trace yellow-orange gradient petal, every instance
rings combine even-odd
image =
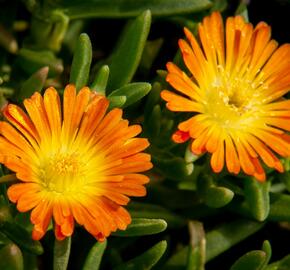
[[[36,93],[30,98],[26,99],[24,103],[27,113],[17,106],[10,104],[4,110],[4,114],[8,122],[0,122],[0,162],[16,173],[20,183],[11,185],[8,190],[8,197],[12,202],[17,204],[17,209],[21,212],[31,211],[31,221],[34,226],[32,234],[33,239],[40,240],[45,234],[50,222],[54,222],[54,231],[57,239],[61,240],[72,235],[75,227],[75,222],[81,225],[98,240],[102,241],[114,231],[118,229],[124,230],[131,221],[130,214],[122,207],[129,202],[131,196],[141,197],[146,195],[144,184],[148,183],[149,178],[141,173],[152,168],[149,154],[142,153],[149,145],[148,139],[135,137],[141,132],[141,127],[137,125],[129,126],[129,121],[122,119],[122,109],[114,109],[107,113],[109,103],[106,98],[93,92],[85,86],[77,93],[74,85],[69,85],[65,88],[62,102],[56,90],[52,87],[48,88],[43,95]]]
[[[254,177],[260,181],[265,181],[266,177],[261,161],[267,166],[283,173],[283,166],[276,154],[286,158],[290,156],[289,132],[290,128],[290,103],[284,96],[290,90],[290,44],[284,44],[279,47],[277,42],[271,39],[271,28],[264,22],[259,23],[256,27],[246,22],[241,16],[229,17],[224,24],[221,16],[218,12],[214,12],[209,16],[205,17],[198,27],[198,39],[186,28],[184,29],[186,40],[181,38],[178,42],[187,71],[183,71],[170,61],[167,65],[168,74],[166,80],[177,91],[163,90],[160,95],[166,102],[167,109],[177,112],[191,112],[193,116],[178,125],[178,129],[171,138],[177,143],[182,143],[191,138],[191,149],[196,155],[206,151],[212,154],[211,165],[214,172],[219,172],[226,166],[230,173],[238,174],[241,170],[246,174]]]

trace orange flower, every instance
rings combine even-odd
[[[122,206],[129,202],[128,196],[144,196],[146,191],[143,185],[149,181],[148,177],[139,173],[151,168],[150,155],[140,152],[149,146],[146,138],[133,138],[142,131],[139,125],[128,126],[128,121],[122,119],[122,110],[116,108],[107,113],[109,102],[105,97],[92,92],[86,87],[82,88],[77,95],[74,85],[69,85],[65,88],[62,111],[59,95],[56,90],[51,87],[46,90],[43,97],[37,92],[30,98],[23,101],[28,115],[18,106],[11,104],[5,108],[4,114],[10,123],[0,121],[0,162],[16,173],[17,178],[22,182],[11,186],[8,190],[8,196],[11,201],[17,204],[17,209],[21,212],[31,211],[31,221],[34,225],[32,236],[35,241],[43,237],[52,218],[53,218],[56,238],[60,240],[73,234],[75,221],[82,226],[98,240],[102,241],[113,231],[119,229],[124,230],[131,221],[130,215]]]
[[[290,101],[282,98],[290,89],[290,44],[284,44],[278,48],[277,42],[271,39],[271,28],[265,23],[261,21],[254,29],[251,23],[246,23],[241,16],[231,17],[226,20],[225,34],[222,19],[220,13],[214,12],[211,16],[205,17],[198,29],[201,47],[189,30],[185,28],[184,31],[188,41],[178,40],[185,64],[191,73],[190,77],[171,62],[167,64],[168,73],[167,80],[176,90],[178,94],[166,90],[162,91],[161,96],[167,103],[167,108],[172,111],[187,112],[194,112],[194,116],[178,125],[178,130],[173,136],[173,140],[178,143],[184,142],[188,139],[192,138],[191,149],[193,153],[198,154],[207,151],[212,154],[211,163],[214,172],[221,172],[225,162],[229,172],[237,174],[242,170],[248,175],[252,175],[261,181],[265,181],[265,172],[260,163],[260,159],[269,167],[283,173],[283,166],[273,151],[284,157],[290,156],[290,137],[285,131],[290,131]]]

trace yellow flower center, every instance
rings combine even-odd
[[[245,78],[237,76],[235,77],[231,77],[224,72],[218,73],[218,75],[207,88],[207,95],[206,110],[208,114],[212,116],[212,119],[218,122],[222,127],[229,128],[239,129],[250,123],[255,118],[255,114],[259,109],[260,100],[258,91],[256,91],[257,87],[262,86],[261,81],[257,84]]]
[[[44,186],[47,190],[51,192],[55,192],[65,194],[78,191],[83,186],[85,178],[84,179],[86,165],[81,162],[80,155],[76,153],[56,153],[46,157],[42,167],[40,170],[40,178],[42,181]]]

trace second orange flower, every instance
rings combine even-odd
[[[276,153],[283,157],[290,157],[290,137],[287,133],[290,129],[290,101],[282,97],[290,90],[290,44],[284,44],[278,48],[277,42],[271,39],[271,29],[264,21],[254,27],[240,16],[227,18],[225,28],[219,12],[214,12],[211,16],[205,17],[198,29],[201,46],[189,30],[185,29],[186,40],[178,40],[185,64],[190,72],[189,76],[172,63],[167,64],[168,73],[167,80],[176,90],[177,94],[167,90],[162,91],[161,96],[167,103],[167,108],[172,111],[185,112],[193,112],[192,117],[178,125],[178,130],[173,136],[174,142],[181,143],[191,139],[191,149],[193,153],[200,154],[207,151],[212,154],[211,159],[211,166],[215,172],[220,172],[226,166],[229,172],[237,174],[242,170],[245,174],[253,176],[263,182],[266,177],[261,160],[269,167],[283,173],[283,166],[275,154]]]

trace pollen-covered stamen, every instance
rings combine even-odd
[[[77,190],[83,184],[84,180],[84,172],[85,168],[84,164],[80,161],[80,155],[76,153],[56,153],[49,156],[44,163],[45,165],[41,168],[40,172],[40,179],[42,180],[43,184],[47,190],[56,192],[61,193],[69,193]]]
[[[255,110],[255,106],[261,105],[261,94],[257,89],[267,89],[267,85],[263,81],[262,79],[251,80],[240,74],[236,74],[234,78],[227,72],[224,69],[220,64],[217,70],[217,74],[208,87],[208,95],[214,95],[216,94],[215,98],[218,98],[229,109],[241,115],[246,112],[250,110]]]
[[[207,100],[205,103],[205,111],[209,113],[212,117],[214,119],[219,122],[225,127],[229,127],[239,125],[243,120],[242,116],[247,114],[249,123],[255,118],[255,114],[260,111],[260,105],[262,104],[261,97],[261,93],[256,89],[264,83],[261,81],[257,84],[241,76],[232,77],[220,66],[216,75],[207,86]]]

